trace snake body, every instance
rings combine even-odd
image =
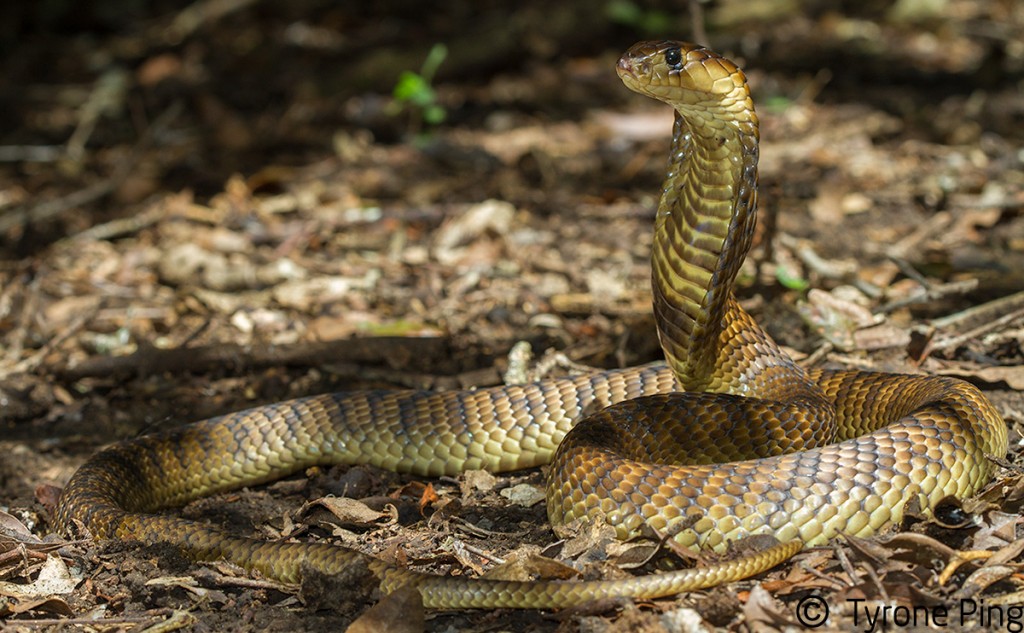
[[[307,565],[329,574],[367,564],[387,592],[405,584],[418,587],[428,607],[560,607],[608,596],[657,597],[746,577],[783,561],[804,544],[817,545],[839,534],[868,535],[900,521],[909,502],[929,512],[946,496],[966,497],[979,489],[994,472],[989,457],[1006,455],[1007,429],[993,406],[970,384],[949,378],[846,371],[804,370],[791,360],[735,301],[731,287],[752,239],[757,193],[758,123],[744,75],[732,62],[696,45],[664,41],[636,44],[619,59],[618,74],[630,89],[671,104],[676,112],[672,151],[656,220],[652,266],[655,316],[667,363],[467,392],[360,392],[314,396],[263,406],[116,444],[88,460],[71,478],[58,504],[57,525],[64,533],[83,525],[95,537],[175,543],[197,559],[227,559],[285,581],[296,582]],[[749,557],[704,568],[611,581],[514,582],[434,576],[400,569],[342,547],[319,543],[273,543],[229,534],[211,526],[153,512],[216,492],[269,481],[317,464],[367,464],[423,476],[451,475],[473,468],[504,471],[550,463],[547,512],[553,525],[599,515],[626,538],[652,527],[684,544],[722,550],[727,542],[752,534],[774,534],[782,544]]]

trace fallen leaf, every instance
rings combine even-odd
[[[325,509],[337,518],[342,524],[362,527],[366,527],[392,523],[397,520],[397,510],[392,506],[388,506],[394,512],[374,510],[358,500],[340,497],[323,497],[307,504],[306,509],[315,506],[319,506]]]
[[[0,582],[0,594],[20,599],[34,598],[71,593],[78,584],[78,579],[73,578],[67,566],[58,555],[50,554],[42,566],[36,579],[28,584],[21,584],[6,582]]]
[[[473,491],[488,492],[494,489],[497,483],[497,478],[492,474],[484,470],[471,470],[463,473],[461,477],[462,489],[461,491],[464,499],[470,496]]]
[[[524,507],[531,507],[546,500],[546,492],[542,487],[521,483],[501,490],[499,494],[515,504]]]
[[[854,333],[861,329],[879,324],[880,320],[867,307],[856,302],[854,297],[849,296],[847,290],[840,291],[841,287],[834,289],[831,293],[812,288],[808,293],[807,301],[798,304],[798,311],[801,316],[813,329],[839,349],[845,351],[852,351],[858,348]]]
[[[984,514],[981,526],[972,538],[970,548],[975,549],[985,549],[1002,548],[1015,540],[1018,527],[1024,519],[1017,514],[998,511],[991,511]]]
[[[0,510],[0,534],[11,537],[22,543],[41,543],[42,541],[31,532],[24,524],[24,523],[9,513]]]
[[[1017,540],[1002,548],[998,551],[994,553],[992,557],[985,562],[985,566],[994,565],[998,565],[1010,562],[1019,557],[1024,550],[1024,539],[1017,539]]]
[[[425,614],[421,594],[414,588],[406,586],[398,589],[384,597],[375,605],[366,611],[346,628],[346,633],[420,633],[425,630]]]
[[[433,486],[434,485],[428,483],[424,488],[419,500],[418,505],[421,513],[430,505],[435,503],[440,499]]]
[[[452,265],[463,260],[467,252],[465,247],[488,232],[501,237],[509,233],[515,213],[515,207],[511,203],[497,200],[485,200],[466,209],[463,213],[446,221],[437,232],[434,240],[433,255],[441,264]]]
[[[505,562],[495,566],[488,570],[484,577],[492,580],[525,581],[537,579],[553,579],[564,580],[578,577],[580,572],[571,566],[529,550],[521,550],[508,555]]]
[[[697,611],[691,608],[679,608],[667,612],[661,615],[659,619],[664,626],[666,631],[676,631],[688,633],[710,633],[711,629],[706,626],[702,617]]]
[[[69,617],[74,616],[74,611],[67,602],[60,598],[54,597],[49,597],[45,598],[23,601],[7,605],[10,614],[14,615],[31,611],[56,614]]]
[[[971,369],[967,367],[949,367],[937,370],[938,374],[969,379],[973,378],[991,384],[1005,383],[1010,388],[1016,390],[1024,390],[1024,365],[1015,365],[1013,366],[1000,366]]]
[[[792,630],[796,628],[797,623],[779,610],[773,597],[760,585],[756,585],[750,592],[747,600],[743,607],[743,615],[749,630],[761,632],[788,630]]]
[[[909,331],[903,328],[897,327],[889,323],[881,323],[881,324],[854,331],[853,338],[855,349],[868,351],[897,348],[905,348],[911,343],[911,335]]]
[[[1013,575],[1017,571],[1015,566],[1007,565],[989,565],[981,568],[970,574],[956,594],[959,599],[968,599],[975,595],[979,594],[992,585]]]

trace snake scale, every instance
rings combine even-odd
[[[58,504],[57,525],[65,534],[84,526],[93,537],[174,543],[196,559],[226,559],[284,581],[296,582],[306,564],[328,574],[367,564],[386,592],[407,584],[418,588],[427,607],[560,607],[608,596],[657,597],[753,575],[788,558],[803,545],[818,545],[839,534],[865,536],[900,521],[909,502],[930,512],[945,496],[970,496],[994,474],[989,456],[1005,456],[1007,429],[995,409],[973,385],[949,378],[846,371],[804,370],[788,357],[736,302],[731,287],[751,242],[757,198],[758,122],[744,74],[730,61],[700,46],[664,41],[636,44],[621,57],[616,70],[628,88],[673,106],[676,116],[669,166],[656,217],[652,262],[654,312],[667,363],[462,392],[378,391],[320,395],[267,405],[118,443],[89,459],[70,479]],[[429,477],[475,469],[506,471],[551,463],[546,504],[552,525],[600,515],[625,539],[651,527],[684,545],[723,550],[728,542],[752,534],[773,534],[781,544],[745,558],[706,567],[618,580],[513,582],[436,576],[395,568],[363,554],[325,543],[264,542],[155,511],[220,491],[267,482],[318,464],[366,464]]]

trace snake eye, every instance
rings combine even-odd
[[[674,47],[666,50],[664,54],[666,64],[675,69],[678,69],[682,61],[682,56],[680,48]]]

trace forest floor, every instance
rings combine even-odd
[[[512,19],[493,10],[457,8],[425,22],[309,2],[306,11],[243,2],[224,15],[154,14],[93,35],[24,37],[3,76],[1,107],[17,125],[0,139],[0,629],[254,631],[341,630],[379,597],[307,581],[301,588],[273,583],[223,563],[194,564],[172,548],[55,538],[52,512],[60,487],[96,450],[118,440],[240,409],[308,394],[376,388],[459,389],[503,383],[514,344],[528,342],[538,358],[554,349],[578,364],[603,368],[649,363],[660,357],[650,306],[650,230],[668,151],[672,112],[623,89],[613,71],[617,56],[642,34],[602,17],[600,45],[570,33],[561,10],[530,1]],[[822,630],[868,630],[856,604],[922,606],[988,605],[989,617],[1014,615],[996,596],[1023,601],[1020,442],[1024,417],[1024,50],[1011,34],[1024,32],[1024,12],[1014,2],[949,1],[941,13],[916,21],[890,15],[784,14],[762,28],[712,15],[711,43],[746,68],[761,118],[761,225],[736,292],[749,313],[803,364],[954,376],[978,385],[1007,421],[1011,450],[992,485],[965,506],[966,527],[912,516],[899,535],[845,540],[810,550],[761,577],[674,598],[553,613],[536,611],[429,612],[419,624],[402,603],[390,631],[678,631],[693,617],[709,629],[763,631],[799,627],[798,606],[808,596],[824,596],[834,612]],[[427,479],[357,467],[318,468],[267,486],[221,494],[171,511],[267,538],[331,539],[402,565],[442,574],[479,576],[504,561],[519,561],[518,575],[543,553],[591,578],[650,572],[678,557],[665,551],[638,569],[621,570],[637,551],[585,533],[586,549],[558,539],[546,521],[543,470]],[[445,111],[445,121],[391,97],[399,70],[415,71],[436,41],[450,42],[427,105]],[[936,576],[957,552],[976,549],[999,552],[993,560],[967,562],[941,587]],[[983,615],[955,612],[945,630],[987,628]],[[343,494],[360,502],[340,509],[330,500]],[[520,28],[537,37],[496,37]]]

